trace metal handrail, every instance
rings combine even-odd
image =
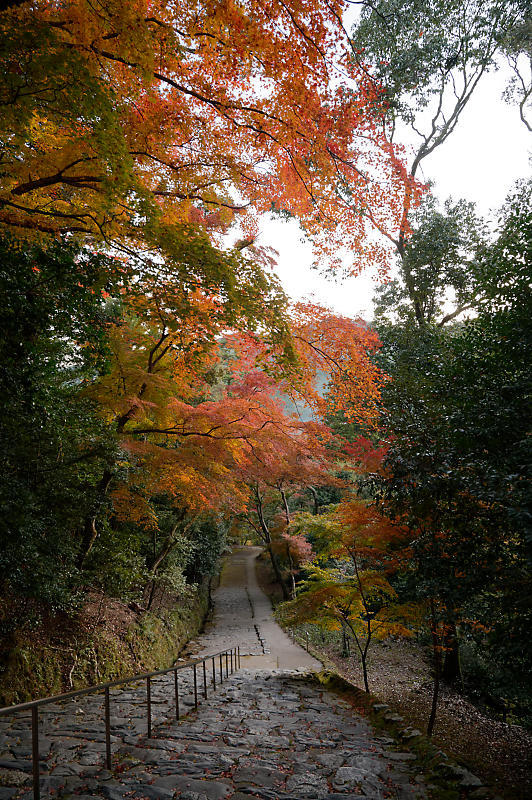
[[[296,633],[293,628],[289,628],[289,633],[294,643],[295,643],[303,639],[303,633],[305,637],[305,648],[309,653],[310,651],[309,631],[306,628],[302,634]]]
[[[183,664],[173,666],[166,669],[143,673],[61,694],[0,708],[0,716],[11,715],[21,711],[32,710],[32,756],[33,794],[34,800],[40,800],[39,745],[38,733],[39,707],[44,705],[104,691],[105,732],[106,746],[106,767],[111,770],[112,758],[110,736],[110,689],[114,687],[146,680],[147,716],[147,730],[148,738],[152,738],[151,697],[151,682],[152,678],[174,672],[174,687],[176,719],[180,719],[179,689],[177,672],[182,670],[193,668],[194,708],[198,709],[198,695],[197,668],[198,664],[203,664],[203,695],[207,700],[207,675],[206,662],[212,661],[212,685],[216,689],[216,659],[219,659],[219,683],[223,683],[224,676],[223,661],[225,655],[225,674],[226,678],[241,666],[240,646],[235,646],[198,659],[192,659]]]

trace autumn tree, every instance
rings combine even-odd
[[[318,490],[322,487],[333,487],[345,484],[334,474],[338,469],[337,452],[340,446],[333,443],[332,431],[320,421],[331,407],[342,409],[350,418],[370,427],[375,425],[379,410],[379,391],[386,378],[371,358],[379,346],[378,336],[361,320],[353,320],[333,314],[325,308],[310,304],[296,304],[289,316],[290,340],[295,361],[291,364],[279,353],[256,337],[235,336],[232,342],[234,357],[234,368],[246,384],[258,380],[258,375],[253,376],[258,364],[263,370],[262,386],[269,383],[271,414],[278,421],[269,431],[269,444],[259,451],[255,446],[244,466],[244,479],[250,487],[252,500],[244,516],[270,554],[273,570],[286,598],[289,592],[284,583],[277,557],[284,552],[288,561],[292,584],[294,573],[290,548],[278,538],[281,533],[290,535],[290,518],[294,508],[290,509],[290,494],[306,491],[312,496],[312,505],[316,506]],[[271,549],[277,537],[277,546]]]
[[[398,569],[409,534],[407,529],[394,525],[375,509],[358,499],[348,498],[318,516],[299,514],[294,523],[297,532],[311,539],[318,554],[308,571],[308,578],[302,583],[296,599],[282,606],[280,612],[282,619],[291,625],[306,621],[334,629],[347,630],[353,638],[361,660],[365,690],[369,692],[367,659],[371,641],[395,634],[411,635],[405,619],[414,620],[413,606],[401,605],[389,578]]]
[[[221,256],[205,238],[201,250],[188,249],[187,284],[160,263],[149,269],[145,260],[133,266],[83,249],[71,242],[57,242],[46,248],[9,239],[2,242],[2,294],[5,313],[2,322],[2,392],[5,400],[2,433],[4,465],[3,569],[18,593],[69,605],[68,597],[84,579],[125,595],[147,580],[153,588],[173,560],[182,573],[195,550],[189,546],[206,511],[243,496],[235,472],[235,445],[260,430],[265,420],[254,400],[235,396],[226,402],[214,402],[209,372],[216,368],[219,333],[230,325],[261,326],[261,334],[283,353],[282,341],[290,351],[284,308],[286,301],[274,280],[266,278],[262,268],[239,249]],[[210,256],[217,259],[218,284],[204,277]],[[48,569],[49,560],[59,559],[64,569]],[[191,446],[173,446],[176,439]]]
[[[49,327],[45,346],[57,349],[56,380],[71,392],[77,403],[93,410],[94,421],[106,434],[110,446],[97,448],[91,438],[75,442],[73,464],[87,460],[91,465],[90,491],[76,507],[83,518],[56,528],[69,544],[69,568],[73,575],[98,576],[97,585],[123,593],[145,583],[149,607],[162,580],[176,589],[195,550],[194,538],[209,513],[239,514],[249,506],[250,490],[275,492],[289,515],[290,492],[332,483],[333,452],[325,446],[331,432],[318,421],[304,423],[288,411],[285,400],[298,396],[318,415],[322,402],[315,379],[326,364],[339,403],[349,398],[355,416],[374,420],[381,375],[368,356],[379,344],[363,323],[350,323],[314,307],[290,316],[286,299],[273,277],[268,277],[255,248],[241,246],[223,253],[195,234],[192,245],[183,250],[179,273],[164,264],[133,260],[128,264],[87,253],[73,245],[56,245],[50,258],[49,274],[70,264],[70,277],[56,284],[33,267],[32,257],[45,263],[40,248],[8,243],[22,257],[28,276],[28,285],[15,281],[6,308],[24,306],[26,295],[32,299],[25,313],[44,297],[42,324]],[[73,358],[86,358],[94,351],[91,341],[93,327],[106,357],[101,366],[75,373]],[[79,294],[100,326],[84,321],[84,310],[71,305]],[[17,335],[17,324],[25,316],[17,312],[8,318],[13,323],[6,341]],[[102,271],[84,274],[85,264],[98,265]],[[323,333],[326,327],[337,331],[328,342]],[[290,557],[296,557],[295,541],[288,541]],[[29,348],[34,346],[34,334],[29,333]],[[115,272],[114,284],[106,273]],[[71,372],[73,381],[62,381]]]
[[[331,432],[317,420],[304,423],[285,406],[289,398],[298,397],[318,414],[323,403],[315,378],[327,366],[337,403],[348,403],[353,416],[373,422],[382,374],[372,363],[369,354],[378,347],[378,340],[365,325],[338,318],[314,306],[291,313],[275,280],[268,278],[245,247],[226,254],[232,273],[240,275],[240,284],[226,277],[224,260],[220,262],[218,294],[203,292],[194,280],[196,269],[208,270],[208,265],[189,259],[189,286],[176,280],[172,272],[157,264],[151,272],[139,267],[137,281],[130,283],[121,318],[109,329],[112,368],[86,388],[115,434],[124,456],[105,470],[100,481],[101,497],[111,496],[116,511],[149,527],[153,522],[151,496],[172,496],[179,512],[174,533],[162,541],[161,558],[154,557],[153,574],[178,542],[182,524],[190,525],[201,510],[240,512],[253,497],[256,530],[263,539],[277,569],[270,528],[263,507],[263,493],[275,493],[289,519],[288,496],[293,489],[333,483],[334,452],[326,447]],[[81,565],[97,539],[100,502],[86,521],[80,557]],[[131,464],[130,477],[122,481],[124,457]],[[186,509],[188,523],[181,518]]]
[[[131,480],[117,480],[124,471],[120,463],[110,463],[102,475],[100,489],[102,498],[110,493],[116,504],[150,524],[150,497],[163,494],[175,497],[180,513],[219,508],[223,501],[240,495],[234,475],[235,450],[269,423],[268,411],[260,408],[260,399],[233,391],[233,395],[220,394],[210,377],[219,361],[219,337],[231,326],[262,327],[263,340],[273,342],[290,362],[290,347],[284,308],[287,302],[274,279],[267,278],[261,267],[239,249],[223,254],[205,242],[201,251],[187,250],[187,280],[176,275],[174,270],[157,263],[148,271],[144,261],[138,269],[136,279],[128,284],[128,295],[122,297],[123,313],[109,331],[112,359],[110,371],[94,380],[86,389],[111,427],[131,467]],[[99,507],[97,503],[86,521],[79,563],[89,554],[98,534],[97,520]],[[205,274],[216,260],[217,284]],[[162,551],[170,553],[173,538],[171,534]],[[179,518],[174,532],[179,533],[181,522]],[[163,562],[156,557],[154,570]]]
[[[310,554],[291,529],[291,496],[301,494],[307,486],[335,483],[332,473],[334,461],[324,445],[329,433],[324,427],[314,423],[302,423],[296,419],[286,416],[278,407],[273,426],[260,446],[254,444],[241,467],[242,478],[249,489],[249,498],[241,511],[241,517],[268,552],[276,579],[281,588],[285,599],[290,598],[290,591],[284,579],[279,559],[287,559],[292,591],[294,591],[294,563]]]
[[[346,41],[340,21],[342,7],[278,3],[269,8],[222,2],[207,5],[105,2],[97,10],[83,0],[8,5],[1,12],[4,118],[0,216],[2,224],[23,238],[62,233],[121,252],[123,291],[113,296],[121,315],[108,330],[112,362],[108,372],[86,380],[85,396],[96,404],[121,453],[108,458],[83,525],[77,563],[80,570],[91,556],[111,499],[119,524],[125,508],[135,525],[157,526],[152,497],[174,496],[177,509],[193,516],[200,507],[213,510],[242,495],[236,475],[246,447],[259,445],[281,416],[260,386],[222,392],[207,377],[216,371],[219,338],[232,330],[260,341],[262,366],[281,388],[319,407],[320,398],[312,379],[323,357],[339,397],[352,390],[354,413],[373,415],[379,378],[366,352],[373,348],[369,332],[337,320],[338,336],[326,355],[319,338],[331,320],[320,310],[321,333],[312,328],[312,309],[287,322],[285,301],[279,288],[260,266],[251,238],[256,215],[271,208],[299,216],[308,232],[323,243],[322,252],[334,249],[336,236],[362,253],[367,226],[359,206],[372,207],[384,226],[396,226],[405,174],[379,123],[381,89],[356,65],[342,63]],[[170,553],[183,519],[172,523],[164,517],[170,528],[150,566],[153,577]],[[222,233],[237,218],[246,238],[228,250],[220,248]],[[371,243],[365,253],[382,264],[383,254]]]
[[[268,7],[216,0],[209,3],[130,2],[125,5],[108,0],[95,8],[84,0],[41,0],[36,4],[12,4],[1,12],[3,133],[1,223],[19,234],[69,232],[150,251],[192,225],[220,232],[237,217],[247,234],[253,230],[256,214],[275,209],[295,215],[331,257],[339,241],[357,252],[357,269],[364,263],[363,253],[383,266],[384,252],[366,239],[367,225],[362,209],[367,209],[391,235],[397,228],[405,182],[404,170],[380,125],[382,90],[362,67],[344,58],[349,43],[340,21],[345,3],[275,2]]]

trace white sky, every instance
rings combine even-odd
[[[423,162],[422,180],[435,181],[434,193],[442,200],[451,195],[456,199],[462,197],[476,203],[479,211],[486,217],[501,205],[516,179],[529,175],[532,152],[532,138],[519,118],[517,106],[506,104],[501,97],[510,72],[502,69],[485,76],[462,115],[457,128],[445,143]],[[369,320],[372,316],[372,297],[375,277],[368,273],[342,281],[327,279],[311,268],[312,258],[310,244],[301,241],[301,234],[295,221],[265,219],[257,243],[274,247],[280,253],[277,272],[287,293],[294,299],[312,298],[346,316],[362,316]]]

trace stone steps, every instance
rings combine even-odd
[[[112,800],[181,798],[185,800],[250,800],[252,795],[271,800],[337,800],[363,796],[375,800],[422,800],[427,796],[422,779],[413,777],[417,770],[406,755],[390,750],[386,738],[375,734],[366,720],[354,713],[348,704],[321,688],[312,678],[292,671],[243,671],[232,676],[197,710],[176,722],[172,687],[164,679],[153,685],[154,737],[145,737],[144,688],[128,692],[126,699],[112,698],[114,772],[103,769],[102,719],[98,698],[88,697],[69,712],[59,708],[43,722],[42,740],[51,746],[44,756],[49,773],[41,779],[42,797],[52,792],[54,797],[108,798]],[[19,728],[10,731],[5,724],[0,734],[1,751],[13,754]],[[28,788],[4,787],[0,793],[0,800],[18,797],[28,800],[32,795]],[[183,699],[192,704],[191,681],[182,680]]]

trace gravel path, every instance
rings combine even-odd
[[[201,656],[239,644],[241,648],[242,666],[249,668],[266,669],[300,669],[321,670],[323,665],[302,648],[294,643],[273,619],[271,603],[257,583],[255,568],[255,560],[261,551],[260,547],[244,547],[235,550],[224,566],[219,587],[214,593],[215,611],[212,624],[194,649]]]

